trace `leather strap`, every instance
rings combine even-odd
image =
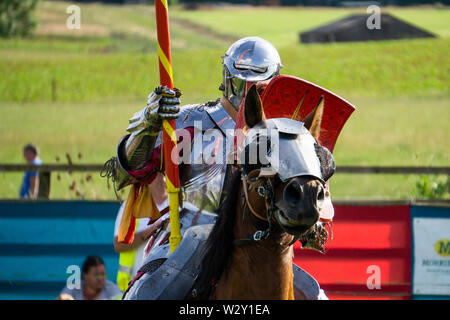
[[[257,210],[254,210],[249,200],[248,191],[248,184],[246,179],[247,178],[243,176],[242,179],[244,192],[246,204],[254,216],[255,216],[261,220],[266,221],[268,221],[268,219],[262,216],[255,211]]]
[[[270,206],[268,203],[267,194],[264,199],[267,211],[267,217],[265,218],[258,213],[254,209],[251,205],[249,201],[248,192],[248,183],[247,179],[257,175],[256,169],[247,176],[244,175],[242,178],[245,200],[246,205],[254,216],[260,220],[265,221],[269,223],[269,227],[265,230],[257,230],[254,234],[246,236],[248,238],[237,239],[233,240],[235,245],[245,245],[253,243],[259,241],[267,239],[270,233],[271,225],[271,215],[269,211],[271,210]]]

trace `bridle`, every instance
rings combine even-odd
[[[264,177],[266,182],[255,187],[259,180],[260,169],[256,169],[247,174],[242,171],[241,182],[242,180],[243,191],[244,215],[247,210],[249,216],[254,217],[254,219],[267,223],[267,228],[263,229],[258,227],[257,223],[252,223],[259,229],[254,233],[249,235],[245,238],[234,240],[234,245],[246,245],[268,239],[273,229],[273,214],[277,209],[274,204],[274,184],[273,177]],[[266,214],[265,216],[257,212],[249,201],[249,190],[256,189],[258,195],[264,199],[266,210]],[[289,246],[298,239],[294,238],[293,242],[290,243]]]
[[[244,216],[247,215],[250,219],[253,225],[258,230],[253,234],[249,234],[246,238],[233,240],[235,245],[242,245],[249,244],[268,239],[271,233],[279,230],[274,230],[273,226],[274,218],[278,219],[277,214],[282,214],[275,205],[274,196],[275,194],[274,185],[278,183],[278,175],[281,175],[269,160],[269,166],[262,166],[258,168],[252,167],[249,168],[249,165],[237,163],[235,154],[235,161],[233,164],[241,173],[243,193]],[[320,168],[315,168],[321,172],[311,170],[306,173],[315,177],[319,177],[323,184],[333,175],[335,168],[334,160],[329,150],[319,145],[313,136],[314,150],[309,150],[307,156],[312,157],[314,153],[318,159],[320,164]],[[322,227],[316,223],[311,230],[300,235],[295,235],[290,244],[291,245],[300,239],[303,245],[314,242],[321,248],[325,237],[329,236]],[[258,213],[250,202],[249,193],[252,188],[256,191],[258,195],[264,199],[266,210],[265,214]],[[285,179],[295,176],[294,172],[284,172]],[[286,230],[279,222],[275,227],[279,226],[282,230]],[[245,144],[241,152],[247,152]],[[259,136],[256,132],[256,138],[259,143]],[[261,179],[264,179],[264,183],[260,184]],[[264,228],[260,226],[265,222]],[[301,161],[299,165],[304,165]],[[298,172],[304,175],[304,172]],[[287,122],[286,126],[290,125]],[[324,234],[324,237],[319,236]]]

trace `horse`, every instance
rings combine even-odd
[[[230,164],[231,177],[225,182],[224,191],[225,196],[218,211],[218,218],[206,242],[205,252],[194,288],[198,299],[269,300],[302,298],[299,292],[294,293],[293,278],[293,243],[299,239],[303,244],[312,242],[316,248],[323,248],[328,236],[326,229],[319,219],[320,212],[326,197],[325,183],[334,172],[335,168],[333,157],[329,151],[317,143],[323,111],[323,103],[322,99],[311,113],[300,122],[288,119],[280,121],[276,119],[266,119],[261,99],[254,85],[248,90],[243,111],[248,132],[242,153],[249,157],[249,137],[256,137],[253,141],[259,150],[264,147],[270,149],[270,142],[255,131],[270,128],[280,131],[281,123],[289,129],[279,133],[279,162],[289,164],[297,168],[283,168],[282,164],[275,172],[273,166],[264,164],[259,155],[256,164],[242,163]],[[318,163],[319,171],[313,168]]]

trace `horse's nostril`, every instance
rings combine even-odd
[[[302,188],[298,183],[294,181],[289,184],[285,187],[284,194],[284,200],[289,203],[294,205],[296,204],[301,200],[302,196]]]

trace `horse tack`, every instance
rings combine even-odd
[[[262,216],[254,209],[249,200],[249,194],[248,196],[249,187],[249,183],[250,185],[254,184],[248,179],[251,179],[254,174],[252,173],[257,172],[260,170],[255,170],[247,176],[243,175],[242,179],[245,202],[253,215],[257,217],[259,219],[265,221],[267,221],[267,217]],[[261,186],[258,186],[257,191],[258,195],[259,195],[265,199],[266,209],[268,209],[268,202],[272,200],[271,199],[267,199],[273,194],[273,190],[268,191],[265,187]]]
[[[235,245],[248,245],[269,238],[272,225],[272,214],[274,210],[276,210],[272,202],[274,193],[271,178],[263,173],[261,175],[261,170],[257,169],[251,172],[247,175],[243,174],[242,179],[244,203],[254,217],[269,224],[268,228],[264,230],[258,229],[254,234],[250,234],[247,238],[233,240]],[[318,221],[303,237],[295,236],[288,246],[289,247],[294,244],[298,240],[300,240],[302,244],[302,248],[307,248],[318,251],[322,253],[326,253],[325,245],[329,236],[329,232],[325,229],[325,225],[330,225],[330,230],[332,230],[330,222],[323,223]],[[267,215],[265,218],[254,209],[249,200],[249,190],[258,180],[251,181],[254,179],[262,177],[267,178],[269,187],[265,186],[258,186],[256,190],[257,194],[265,199],[265,203]]]
[[[338,137],[343,127],[350,116],[356,108],[350,103],[341,97],[315,84],[296,77],[285,75],[281,75],[274,78],[269,84],[262,95],[262,99],[265,115],[267,119],[276,118],[287,118],[301,121],[312,111],[321,97],[324,99],[324,111],[322,119],[321,128],[325,129],[320,131],[319,141],[320,145],[327,147],[332,153]],[[236,128],[245,128],[245,122],[242,108],[241,107],[236,120]]]
[[[317,214],[321,207],[316,202],[323,199],[323,191],[319,183],[325,184],[328,174],[322,174],[320,163],[315,146],[320,139],[319,130],[309,131],[310,127],[296,120],[305,119],[300,114],[302,110],[294,111],[300,117],[294,120],[273,114],[268,117],[264,116],[265,105],[256,92],[255,87],[251,87],[247,94],[244,107],[240,109],[241,118],[245,120],[245,126],[240,127],[237,121],[235,130],[241,129],[240,134],[245,134],[245,140],[238,141],[239,149],[234,149],[238,154],[239,163],[235,164],[240,170],[227,188],[232,196],[228,198],[221,209],[220,221],[217,236],[211,237],[211,243],[202,264],[206,271],[200,282],[199,288],[211,289],[211,279],[219,279],[212,298],[219,299],[258,297],[289,299],[294,298],[293,285],[293,269],[289,262],[293,254],[292,241],[286,249],[286,244],[296,235],[301,237],[314,225]],[[277,149],[272,149],[273,143],[278,143],[278,139],[270,140],[270,150],[262,153],[255,163],[245,163],[247,153],[252,150],[245,148],[252,143],[259,143],[258,133],[252,129],[272,129],[282,133],[281,137],[284,143],[284,150],[293,150],[292,155],[283,153],[281,159],[283,166],[279,167]],[[304,198],[308,201],[303,205],[297,205],[303,197],[297,197],[298,192],[280,193],[279,180],[287,186],[296,187],[290,180],[301,176],[308,177],[295,182],[308,185],[307,191],[310,196]],[[317,123],[314,128],[320,128],[324,103],[320,103],[312,112],[311,123]],[[269,233],[274,234],[279,226],[282,231],[281,242],[272,237],[271,241],[266,241],[254,246],[236,247],[236,245],[250,244],[269,238]],[[272,167],[275,174],[263,180],[259,179],[268,177],[256,173],[267,167]],[[225,258],[220,256],[218,248],[224,248],[227,254]],[[221,264],[211,265],[213,260],[218,258]],[[287,130],[302,127],[302,132]],[[313,230],[307,234],[312,239],[315,235]],[[247,239],[235,239],[250,234]],[[238,202],[242,193],[244,203]],[[258,199],[258,195],[264,198],[264,203]],[[259,160],[266,160],[271,166],[264,165],[265,161]],[[292,144],[295,149],[285,147]],[[242,188],[235,188],[242,182]],[[326,98],[328,107],[331,100]],[[270,272],[273,276],[265,279]],[[309,133],[308,139],[299,139],[305,138]],[[309,157],[302,157],[306,153]],[[333,141],[328,145],[333,146]]]
[[[257,169],[251,172],[247,175],[244,174],[242,177],[242,181],[245,204],[252,214],[258,219],[264,221],[268,223],[268,227],[264,230],[258,229],[254,234],[250,234],[247,238],[239,239],[235,239],[234,242],[235,245],[245,245],[260,241],[265,240],[269,238],[272,227],[272,214],[275,209],[273,202],[273,185],[270,178],[267,178],[269,187],[268,189],[266,186],[258,186],[257,191],[258,195],[264,198],[265,202],[266,210],[266,217],[264,217],[258,213],[253,207],[250,202],[248,193],[249,189],[249,184],[251,185],[255,183],[250,180],[260,174],[260,170]]]

